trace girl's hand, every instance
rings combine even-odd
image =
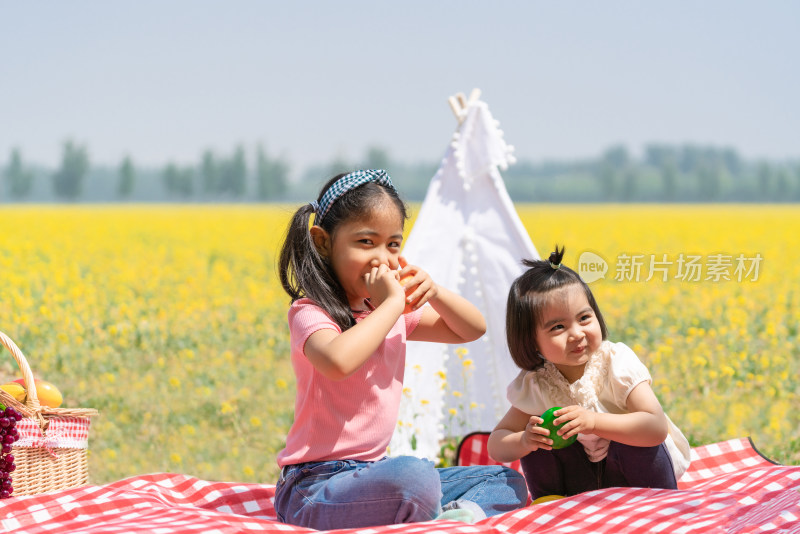
[[[579,433],[586,434],[593,434],[596,426],[597,413],[586,409],[577,405],[572,405],[560,409],[555,412],[556,418],[552,423],[557,426],[566,423],[562,428],[557,431],[558,435],[565,439],[570,437]]]
[[[527,424],[520,437],[520,441],[525,450],[534,451],[538,449],[552,450],[553,441],[549,437],[549,430],[539,426],[545,421],[537,416],[531,416]]]
[[[629,394],[627,400],[627,413],[614,414],[593,412],[578,406],[569,406],[556,411],[555,425],[565,424],[557,433],[564,438],[568,438],[579,433],[597,436],[604,439],[638,447],[651,447],[664,442],[669,432],[668,421],[659,403],[648,382],[644,381],[637,385]]]
[[[405,283],[405,287],[413,287],[414,291],[404,296],[407,303],[414,303],[413,309],[418,309],[430,300],[435,299],[438,294],[438,287],[434,282],[428,273],[413,265],[409,265],[404,257],[400,256],[399,260],[400,268],[398,280],[412,274],[412,278]]]
[[[549,437],[549,432],[540,426],[544,421],[539,416],[527,414],[512,405],[488,437],[487,447],[490,457],[499,462],[513,462],[540,448],[548,450],[552,449],[552,441]]]
[[[372,265],[371,271],[364,275],[365,282],[370,298],[372,305],[376,307],[386,301],[397,300],[401,305],[400,310],[404,306],[405,294],[403,289],[398,282],[399,279],[397,271],[392,270],[386,264],[378,264],[376,260]]]

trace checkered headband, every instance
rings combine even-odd
[[[377,170],[361,170],[350,173],[344,176],[332,184],[323,195],[319,202],[315,201],[309,202],[316,214],[315,223],[322,220],[336,200],[349,191],[369,182],[374,182],[395,189],[388,174],[385,170],[375,169]]]

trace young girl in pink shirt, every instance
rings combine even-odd
[[[277,460],[282,469],[275,496],[275,507],[280,520],[296,525],[324,530],[423,521],[445,516],[470,522],[524,506],[528,495],[521,475],[500,465],[436,469],[431,461],[406,456],[386,458],[386,449],[395,428],[403,385],[406,340],[463,343],[475,340],[485,333],[485,320],[469,301],[437,285],[425,271],[407,263],[400,254],[407,211],[385,170],[365,170],[334,177],[323,188],[317,200],[297,210],[292,219],[280,257],[280,279],[292,302],[288,315],[291,340],[291,358],[297,381],[294,422]],[[411,276],[403,287],[398,280]]]

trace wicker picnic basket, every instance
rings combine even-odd
[[[11,447],[16,469],[13,473],[13,496],[30,495],[80,486],[88,484],[88,432],[91,417],[99,414],[95,409],[52,408],[40,405],[31,368],[22,352],[8,336],[0,331],[0,341],[13,355],[24,379],[27,395],[24,404],[19,402],[11,395],[0,389],[0,402],[6,406],[11,406],[23,415],[23,419],[16,424],[21,438]]]

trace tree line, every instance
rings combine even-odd
[[[209,149],[204,151],[196,165],[183,165],[170,161],[161,169],[139,167],[131,156],[125,156],[116,168],[94,167],[90,164],[89,152],[87,146],[68,141],[63,144],[61,163],[57,169],[51,170],[24,162],[21,149],[15,148],[10,151],[8,162],[0,177],[0,202],[52,200],[66,202],[95,201],[111,202],[118,201],[209,201],[232,200],[266,201],[279,200],[289,188],[289,166],[284,158],[270,156],[262,146],[256,146],[253,165],[248,164],[244,147],[238,146],[229,154],[221,154]]]
[[[536,164],[522,162],[509,168],[503,175],[511,198],[535,198],[539,201],[582,202],[800,202],[800,160],[774,161],[764,159],[746,160],[735,149],[693,145],[650,144],[645,147],[641,156],[636,158],[622,145],[610,147],[597,157],[571,161],[555,161]]]
[[[352,160],[339,156],[329,163],[311,166],[291,177],[292,167],[286,158],[271,155],[259,144],[249,154],[243,146],[237,146],[229,154],[205,149],[195,164],[185,165],[169,162],[161,168],[138,166],[132,156],[125,156],[116,167],[92,165],[87,146],[68,141],[63,144],[61,162],[57,168],[51,169],[25,161],[21,148],[13,148],[0,175],[0,202],[294,202],[316,197],[319,188],[330,176],[358,168],[387,168],[406,199],[416,202],[423,199],[430,180],[439,165],[434,162],[410,163],[393,160],[386,149],[370,146],[361,157]],[[511,199],[518,202],[800,202],[800,161],[746,160],[735,149],[693,145],[649,144],[637,158],[623,145],[610,147],[597,157],[569,160],[521,161],[502,172]]]

